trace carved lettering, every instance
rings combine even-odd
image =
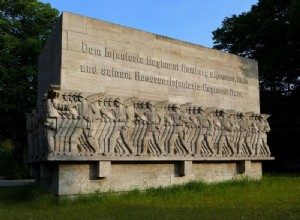
[[[97,74],[97,69],[96,65],[81,65],[81,72],[89,73],[96,74]]]
[[[230,96],[243,97],[241,92],[231,89],[229,91]]]
[[[245,78],[231,75],[225,73],[221,73],[218,71],[211,69],[205,69],[194,66],[184,64],[174,63],[162,60],[153,59],[153,58],[147,55],[145,59],[137,55],[128,54],[127,52],[122,52],[105,47],[103,56],[110,59],[115,60],[119,60],[134,63],[142,64],[154,67],[158,69],[164,69],[172,71],[180,72],[186,74],[198,75],[200,77],[209,78],[217,80],[222,80],[234,83],[238,83],[247,85],[249,81]],[[88,45],[87,43],[82,42],[81,48],[83,53],[92,54],[98,56],[102,56],[102,50]],[[235,95],[232,93],[234,97],[240,95]],[[191,88],[191,86],[187,86],[187,88]],[[85,70],[80,72],[86,72]],[[151,83],[154,83],[151,79]],[[146,62],[143,61],[146,60]]]
[[[189,67],[184,64],[181,64],[181,70],[183,73],[187,73],[194,74],[202,76],[206,78],[208,78],[209,74],[208,71],[199,69],[195,67]]]
[[[216,80],[220,80],[218,79],[222,80],[235,82],[235,77],[233,76],[231,76],[223,74],[218,73],[218,71],[213,71],[215,72],[210,72],[210,76],[211,78],[215,78]]]
[[[236,76],[236,82],[239,83],[244,84],[248,84],[248,80],[245,78],[243,78]]]
[[[105,75],[111,77],[120,78],[129,79],[130,81],[131,77],[131,73],[122,71],[119,71],[112,68],[113,69],[101,69],[101,74],[105,76]]]
[[[82,43],[82,52],[85,53],[86,53],[98,56],[102,56],[101,54],[101,50],[99,49],[88,46],[88,44],[83,42]]]
[[[128,53],[124,53],[113,50],[107,49],[109,48],[105,48],[105,57],[110,58],[113,60],[119,60],[131,62],[143,64],[143,58],[138,56],[130,55]]]
[[[174,87],[189,90],[195,90],[208,93],[212,95],[214,94],[218,94],[240,98],[244,98],[243,92],[231,88],[216,86],[206,82],[202,83],[185,81],[166,76],[166,77],[155,76],[141,73],[140,71],[130,72],[117,70],[114,68],[100,68],[95,65],[82,64],[80,67],[80,71],[84,73],[96,74],[100,74],[104,76],[130,80],[133,79],[136,81]],[[154,67],[158,69],[164,69],[175,72],[180,72],[186,74],[191,74],[208,79],[223,80],[232,83],[238,83],[247,85],[249,81],[245,78],[222,73],[215,70],[199,68],[194,66],[169,62],[162,60],[156,60],[149,56],[145,58],[146,62],[144,64],[144,58],[137,55],[128,54],[127,52],[121,52],[105,47],[103,57],[117,61],[117,60],[141,64]],[[82,42],[81,48],[83,53],[91,54],[97,56],[102,56],[101,50],[86,43]],[[133,74],[135,78],[131,78]]]
[[[179,71],[179,65],[177,64],[166,62],[162,61],[164,60],[156,61],[158,60],[153,60],[152,58],[148,56],[147,59],[147,65],[154,66],[159,69],[163,68],[164,69],[168,69],[172,70]]]

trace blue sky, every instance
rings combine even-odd
[[[240,14],[249,11],[252,5],[257,4],[259,0],[41,0],[41,2],[50,3],[52,7],[57,9],[61,12],[66,11],[94,18],[137,29],[197,44],[208,47],[213,47],[212,32],[220,27],[225,17],[230,17],[234,14]]]

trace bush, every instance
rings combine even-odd
[[[14,142],[8,139],[7,139],[3,141],[0,141],[0,176],[4,176],[5,179],[20,179],[28,176],[28,169],[26,168],[19,162],[17,161],[23,161],[20,158],[21,154]]]

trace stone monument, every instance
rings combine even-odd
[[[267,142],[267,133],[271,130],[267,121],[269,114],[260,114],[260,106],[257,61],[154,34],[70,13],[64,12],[41,54],[39,58],[37,107],[27,117],[29,157],[32,174],[40,185],[57,195],[70,195],[100,191],[123,191],[185,183],[192,180],[211,182],[243,178],[260,179],[262,175],[262,160],[273,160]]]

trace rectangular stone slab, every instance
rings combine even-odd
[[[59,21],[39,57],[38,89],[37,108],[27,115],[27,124],[30,162],[32,174],[42,187],[57,195],[73,195],[98,191],[122,191],[180,184],[192,181],[214,182],[244,178],[258,179],[262,177],[262,160],[273,160],[266,142],[270,129],[267,121],[268,115],[260,113],[258,74],[258,66],[256,61],[216,50],[150,33],[66,12],[63,12]],[[126,105],[120,104],[120,99],[132,102]]]

